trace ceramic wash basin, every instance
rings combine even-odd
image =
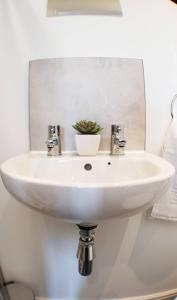
[[[92,222],[110,218],[130,215],[135,214],[149,206],[170,188],[172,178],[174,174],[174,169],[172,165],[165,160],[157,156],[144,152],[126,152],[124,156],[112,156],[102,153],[95,157],[80,157],[73,154],[64,154],[58,157],[49,157],[43,152],[33,152],[10,159],[3,163],[1,167],[1,174],[3,182],[9,192],[18,200],[44,213],[52,215],[73,222]]]

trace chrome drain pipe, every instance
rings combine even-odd
[[[91,274],[92,273],[93,265],[93,261],[95,257],[95,252],[94,239],[95,233],[94,229],[97,228],[98,225],[94,224],[89,224],[84,223],[80,224],[76,224],[79,228],[80,237],[78,246],[77,255],[79,266],[79,273],[83,276],[87,276]]]

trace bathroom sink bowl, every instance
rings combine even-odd
[[[174,174],[174,169],[172,165],[165,160],[157,156],[144,152],[131,152],[126,152],[124,156],[111,156],[108,154],[100,154],[95,157],[80,157],[73,154],[64,154],[58,157],[49,157],[43,152],[33,152],[10,159],[3,163],[1,167],[1,174],[3,182],[9,192],[18,200],[44,213],[52,215],[73,222],[94,222],[105,219],[135,214],[151,205],[165,193],[171,185],[171,181]]]

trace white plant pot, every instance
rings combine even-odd
[[[80,156],[95,156],[97,153],[99,148],[100,142],[100,135],[82,135],[77,134],[75,137],[75,140],[77,152]]]

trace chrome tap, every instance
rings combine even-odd
[[[57,156],[62,154],[61,151],[61,142],[60,131],[60,127],[58,124],[57,126],[49,125],[48,128],[48,140],[46,142],[48,152],[48,156]]]
[[[124,138],[124,131],[122,127],[114,124],[111,128],[111,155],[124,155],[124,150],[126,143],[125,139]]]

